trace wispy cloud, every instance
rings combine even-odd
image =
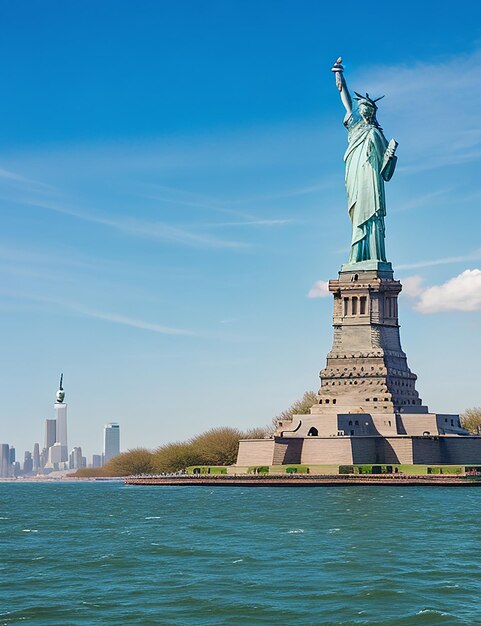
[[[64,299],[45,296],[21,293],[13,293],[6,291],[1,291],[0,293],[7,299],[31,302],[43,305],[53,306],[57,312],[60,309],[73,312],[84,317],[92,318],[139,329],[153,332],[165,335],[171,335],[199,337],[204,336],[203,334],[189,329],[173,327],[128,316],[119,313],[102,311],[83,306],[75,302]]]
[[[434,200],[439,201],[440,198],[445,198],[450,201],[449,194],[454,190],[451,188],[445,188],[423,194],[416,195],[415,197],[408,201],[398,205],[393,205],[391,211],[394,213],[407,211],[432,206]]]
[[[241,129],[225,130],[216,134],[212,132],[155,137],[144,141],[129,141],[99,142],[65,145],[47,149],[43,147],[20,153],[11,153],[10,157],[13,162],[35,167],[36,171],[52,172],[56,166],[64,170],[66,166],[72,171],[81,171],[83,175],[109,177],[113,174],[118,178],[128,174],[130,179],[151,188],[152,193],[173,194],[179,192],[181,201],[189,201],[183,189],[161,181],[168,181],[190,172],[217,174],[218,187],[223,187],[222,174],[235,172],[238,179],[246,172],[260,172],[288,164],[293,167],[306,166],[312,155],[319,155],[319,146],[325,144],[330,133],[336,132],[331,126],[323,126],[320,117],[309,119],[304,118],[286,123],[264,124]],[[276,189],[271,189],[267,192],[256,192],[255,197],[287,197],[315,192],[333,184],[327,177],[325,181],[306,182],[285,189],[285,182],[280,180]],[[217,201],[217,188],[214,195],[204,194],[210,200]],[[306,177],[312,181],[316,171],[314,168]],[[191,197],[192,202],[197,202],[197,197]]]
[[[260,226],[280,226],[295,223],[297,220],[289,219],[258,219],[256,220],[245,221],[235,222],[230,222],[212,223],[206,225],[209,227],[237,227]]]
[[[252,196],[242,200],[242,202],[256,202],[266,200],[275,200],[300,196],[307,195],[320,192],[333,186],[333,181],[327,180],[314,184],[288,189],[282,189],[278,191],[267,194],[263,194]]]
[[[202,232],[205,228],[225,226],[250,226],[259,225],[270,226],[288,223],[287,219],[260,219],[254,216],[236,211],[226,209],[225,213],[241,217],[245,220],[211,224],[201,223],[189,228],[161,221],[145,220],[130,216],[119,217],[103,215],[74,206],[60,190],[53,187],[0,168],[0,179],[12,180],[20,184],[13,193],[5,193],[5,198],[16,203],[40,208],[53,212],[116,229],[130,235],[163,241],[168,241],[192,247],[203,248],[243,248],[250,247],[249,243],[224,239],[219,237]],[[194,205],[213,210],[221,210],[210,202],[194,201],[185,201],[190,206]],[[169,191],[174,191],[177,195],[196,197],[195,194],[176,189],[166,187]],[[178,198],[174,200],[166,198],[166,202],[183,202]],[[36,185],[45,189],[36,189],[31,186]]]
[[[77,312],[85,316],[139,329],[167,335],[198,336],[198,333],[190,330],[171,327],[138,319],[133,318],[119,314],[94,310],[71,304],[68,304],[68,308]]]
[[[420,171],[479,160],[481,156],[481,132],[479,128],[479,103],[481,99],[481,49],[469,54],[461,55],[429,63],[420,62],[414,65],[378,66],[355,77],[353,88],[360,90],[368,90],[372,95],[387,94],[382,104],[381,118],[385,128],[394,128],[405,156],[399,164],[399,171]]]
[[[450,257],[443,257],[436,259],[422,261],[411,263],[399,264],[395,266],[399,270],[406,270],[417,269],[442,265],[446,265],[464,262],[475,261],[481,259],[481,249],[478,249],[467,255],[463,255]]]
[[[0,241],[0,260],[5,264],[9,264],[17,268],[25,265],[35,270],[47,267],[51,270],[61,270],[67,267],[69,271],[73,268],[83,270],[94,270],[98,273],[99,268],[113,270],[126,271],[134,266],[133,262],[128,263],[124,261],[114,260],[103,257],[98,257],[91,254],[81,254],[69,248],[67,253],[65,248],[63,248],[61,242],[54,248],[45,249],[34,247],[30,245],[19,246],[10,244],[10,242]]]
[[[98,224],[115,229],[129,235],[161,241],[172,242],[192,247],[205,248],[225,248],[236,249],[250,247],[248,243],[223,239],[216,237],[192,231],[158,221],[141,220],[129,217],[117,218],[101,216],[92,212],[88,212],[57,203],[38,199],[31,200],[25,198],[16,200],[22,204],[44,209],[86,221]]]
[[[213,248],[236,249],[251,247],[249,243],[223,239],[208,235],[198,233],[164,223],[160,222],[151,222],[129,218],[121,220],[117,220],[107,219],[99,222],[130,235],[143,237],[160,241],[168,241],[192,247],[203,248]]]
[[[303,187],[294,188],[266,194],[260,194],[241,198],[216,198],[195,192],[184,190],[163,185],[149,185],[155,192],[141,193],[140,197],[170,205],[174,204],[191,208],[198,208],[214,212],[218,212],[242,218],[243,221],[214,223],[209,226],[234,226],[279,225],[293,222],[293,219],[264,219],[255,214],[251,208],[235,208],[240,206],[245,207],[249,205],[258,205],[270,200],[277,200],[315,193],[327,188],[332,184],[328,181]],[[163,191],[160,195],[157,190]]]
[[[48,189],[52,189],[51,185],[35,180],[33,180],[27,177],[11,171],[4,168],[0,166],[0,179],[6,180],[11,182],[18,183],[31,187],[36,187]]]
[[[227,202],[222,202],[218,200],[206,199],[189,192],[182,193],[180,190],[176,190],[176,193],[171,195],[166,194],[160,195],[157,193],[148,193],[140,194],[140,197],[167,205],[177,205],[184,206],[190,209],[201,209],[222,214],[231,215],[238,218],[252,219],[253,216],[237,209],[230,208],[226,207]]]

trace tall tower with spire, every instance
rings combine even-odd
[[[63,374],[61,374],[59,386],[56,396],[56,401],[54,406],[56,417],[56,444],[60,444],[61,448],[60,461],[63,463],[69,461],[67,435],[67,405],[64,401],[65,397],[65,392],[63,388]]]

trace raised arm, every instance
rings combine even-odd
[[[343,58],[339,57],[333,66],[331,70],[335,73],[336,81],[336,85],[340,93],[341,99],[344,106],[349,116],[352,112],[352,100],[349,92],[347,86],[343,73],[344,68],[342,65],[342,59]]]

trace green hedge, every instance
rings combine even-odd
[[[227,474],[227,467],[221,466],[188,466],[187,469],[187,473],[192,474]]]
[[[364,474],[371,475],[400,473],[409,474],[442,474],[459,475],[464,473],[464,467],[460,466],[437,466],[415,465],[409,465],[395,464],[391,465],[381,464],[373,464],[371,465],[343,465],[339,466],[339,474]]]
[[[339,474],[366,474],[370,475],[375,474],[388,474],[395,473],[395,467],[397,466],[389,465],[374,464],[372,465],[343,465],[339,466]]]
[[[465,471],[463,467],[449,466],[439,466],[437,467],[427,467],[427,474],[461,474]]]
[[[308,474],[309,472],[309,468],[308,466],[300,465],[291,465],[286,467],[285,472],[289,474],[297,473],[302,474]]]
[[[267,466],[252,466],[248,468],[247,473],[250,474],[268,474],[269,472],[269,467]]]

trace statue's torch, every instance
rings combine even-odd
[[[339,91],[340,92],[341,92],[343,87],[342,74],[344,68],[342,64],[342,59],[340,56],[335,63],[332,68],[332,70],[335,74],[336,80],[336,85]]]

